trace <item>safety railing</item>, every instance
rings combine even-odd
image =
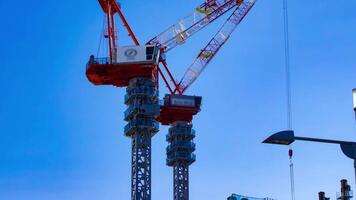
[[[127,104],[132,97],[136,95],[150,95],[154,97],[158,97],[158,91],[154,88],[147,89],[147,87],[140,88],[139,87],[137,88],[132,89],[128,90],[127,89],[127,93],[124,97],[124,102]]]
[[[133,120],[128,123],[124,128],[124,132],[127,136],[131,135],[133,130],[136,128],[143,128],[150,129],[150,131],[157,132],[158,132],[159,128],[159,124],[156,122],[152,120],[136,119],[138,120]]]
[[[129,106],[124,113],[125,120],[129,118],[131,116],[136,115],[134,114],[150,115],[158,116],[160,111],[159,106],[160,105],[152,104],[144,104],[142,105],[138,104],[134,104]]]
[[[196,155],[192,153],[181,153],[175,152],[177,153],[168,154],[167,162],[168,161],[170,161],[178,159],[183,159],[193,161],[197,160],[196,159]]]
[[[196,147],[196,144],[192,142],[174,142],[170,144],[166,149],[167,152],[169,152],[175,149],[180,148],[184,148],[188,150],[189,151],[194,151]]]
[[[87,65],[87,69],[90,65],[97,64],[110,64],[110,59],[109,57],[97,58],[91,57],[88,62]]]
[[[196,131],[194,129],[186,128],[171,128],[170,127],[169,132],[166,136],[166,140],[169,140],[172,136],[179,135],[186,135],[187,137],[194,138],[196,135]]]

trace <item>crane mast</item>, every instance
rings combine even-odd
[[[109,52],[109,57],[99,58],[95,58],[92,54],[87,65],[86,74],[89,81],[96,85],[109,85],[126,88],[125,103],[128,107],[124,113],[124,120],[128,122],[124,129],[124,135],[131,139],[131,200],[151,200],[151,139],[158,131],[159,125],[155,118],[159,115],[159,109],[157,85],[157,73],[160,51],[157,47],[152,45],[140,46],[138,41],[121,11],[119,4],[114,0],[98,0],[106,16],[107,22],[107,28],[105,36],[108,40]],[[115,29],[114,16],[117,12],[133,41],[136,46],[124,47],[118,47]]]

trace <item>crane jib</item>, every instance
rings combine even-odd
[[[180,81],[176,90],[178,90],[184,93],[200,75],[212,59],[226,42],[237,27],[247,14],[254,5],[256,0],[252,0],[250,1],[245,1],[238,7],[236,9],[232,14],[226,21],[215,35],[207,45],[203,48],[194,61],[186,71],[183,77]]]
[[[210,0],[205,2],[195,9],[193,13],[184,18],[168,28],[157,36],[145,44],[157,46],[161,51],[162,55],[179,45],[184,44],[186,40],[229,11],[233,8],[236,8],[232,15],[228,19],[217,33],[202,50],[186,71],[182,79],[178,82],[172,75],[168,67],[165,57],[161,57],[160,60],[164,68],[158,67],[158,70],[164,81],[167,87],[172,94],[183,94],[199,76],[208,64],[226,42],[232,33],[254,5],[257,0]],[[169,83],[162,69],[165,69],[166,73],[173,84],[173,88]]]
[[[205,3],[195,9],[193,13],[184,18],[180,20],[175,24],[171,26],[160,34],[149,41],[147,44],[155,45],[162,49],[166,52],[172,49],[178,45],[183,43],[190,37],[227,12],[233,8],[240,5],[242,1],[230,0],[216,0],[214,4],[208,5]]]

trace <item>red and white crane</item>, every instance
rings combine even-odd
[[[169,142],[167,149],[167,165],[173,167],[173,182],[174,200],[189,200],[189,167],[196,159],[194,154],[195,148],[195,144],[193,140],[195,136],[195,132],[192,128],[192,119],[200,110],[202,98],[197,96],[191,96],[183,95],[187,90],[201,74],[209,63],[228,40],[233,32],[255,4],[255,0],[208,0],[195,9],[193,13],[179,21],[154,38],[150,40],[147,44],[158,46],[161,50],[161,53],[166,53],[179,45],[181,45],[195,34],[230,10],[234,10],[230,16],[204,48],[198,54],[194,61],[188,68],[179,82],[174,79],[165,60],[161,59],[162,64],[173,84],[173,88],[168,82],[160,68],[159,71],[171,94],[166,95],[164,99],[164,103],[161,107],[158,121],[162,124],[171,126],[167,135],[167,142]]]
[[[161,58],[160,62],[163,66],[157,69],[159,72],[171,94],[183,94],[193,83],[220,49],[227,41],[232,33],[254,5],[257,0],[207,0],[199,6],[189,15],[178,21],[176,24],[172,25],[164,31],[147,42],[146,45],[155,45],[161,50],[161,54],[166,53],[179,45],[182,45],[187,40],[204,28],[229,11],[234,10],[230,16],[219,30],[206,46],[201,51],[193,62],[186,71],[184,75],[179,82],[174,77],[170,71],[166,60]],[[102,62],[110,62],[110,64],[116,62],[118,43],[116,33],[114,15],[117,13],[122,21],[135,45],[139,46],[140,44],[123,14],[118,3],[114,0],[99,0],[99,2],[107,16],[106,22],[107,24],[105,37],[108,41],[109,52],[109,57],[98,59]],[[167,75],[163,74],[163,69],[166,69]],[[168,82],[169,78],[173,85],[172,87]]]
[[[188,68],[183,76],[178,83],[170,73],[166,61],[162,60],[163,67],[167,70],[167,73],[174,85],[174,90],[170,85],[165,77],[161,72],[161,74],[168,88],[172,94],[183,94],[199,76],[208,64],[221,48],[227,41],[232,33],[254,5],[257,0],[210,0],[205,2],[195,9],[193,13],[180,20],[175,24],[171,26],[157,36],[150,40],[147,44],[156,45],[162,50],[162,53],[166,53],[179,45],[181,45],[192,36],[217,19],[222,16],[230,10],[234,9],[234,11],[207,45],[203,48],[189,68]]]
[[[106,24],[105,37],[108,42],[108,57],[98,58],[91,56],[87,66],[86,74],[89,81],[96,85],[112,85],[118,87],[127,87],[127,94],[125,99],[128,109],[125,113],[125,120],[129,123],[125,128],[125,135],[132,138],[132,200],[151,200],[151,138],[158,130],[155,119],[164,125],[172,125],[167,136],[167,140],[170,144],[167,148],[167,165],[172,166],[174,170],[174,200],[189,200],[189,175],[188,168],[195,160],[193,139],[195,135],[192,125],[193,116],[200,111],[202,97],[183,95],[187,90],[201,74],[206,67],[230,37],[233,32],[254,5],[257,0],[207,0],[194,9],[192,13],[147,42],[145,46],[141,46],[124,16],[118,3],[114,0],[98,0],[106,16]],[[230,16],[204,48],[198,54],[194,61],[188,68],[181,79],[176,79],[171,73],[165,58],[161,55],[182,44],[204,28],[231,10],[233,10]],[[133,41],[136,46],[128,47],[119,47],[115,25],[115,14],[118,14]],[[155,110],[157,102],[158,94],[151,86],[158,88],[158,80],[160,74],[170,93],[165,96],[164,104],[160,106],[157,114]]]

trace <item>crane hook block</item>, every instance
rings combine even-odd
[[[291,149],[290,148],[288,154],[291,159],[293,156],[293,150]]]

